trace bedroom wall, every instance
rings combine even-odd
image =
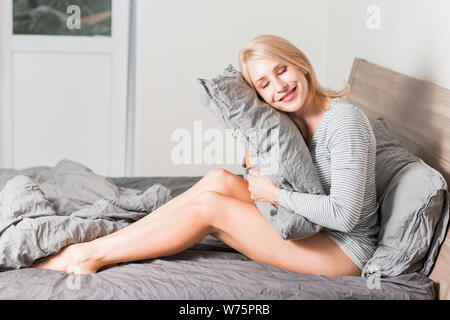
[[[4,73],[3,61],[4,59],[4,50],[1,48],[4,48],[3,38],[4,28],[3,24],[4,24],[1,20],[0,22],[0,117],[2,116],[3,112],[3,95],[4,97],[3,91],[4,83],[3,85],[4,77],[2,76]],[[3,126],[4,128],[3,122],[1,117],[0,119],[0,168],[2,168],[5,162],[4,158],[5,158],[3,153],[2,151],[4,147],[4,133]]]
[[[171,157],[172,150],[182,140],[171,140],[172,133],[184,131],[189,133],[193,141],[195,125],[199,134],[201,126],[203,134],[209,129],[218,128],[222,133],[225,140],[225,132],[218,123],[200,103],[198,92],[194,84],[194,77],[215,77],[230,63],[238,68],[238,52],[248,41],[259,34],[270,33],[285,37],[297,45],[307,54],[316,70],[319,79],[326,83],[326,68],[327,0],[316,1],[304,0],[295,1],[287,0],[276,1],[271,0],[249,1],[232,0],[226,1],[192,0],[172,2],[158,1],[141,1],[139,11],[137,74],[138,90],[136,116],[136,153],[134,171],[134,176],[192,176],[203,175],[213,168],[222,167],[236,173],[241,173],[240,163],[243,155],[243,147],[235,144],[236,161],[231,165],[223,155],[221,163],[208,164],[203,161],[196,165],[195,153],[203,150],[192,149],[191,164],[175,164]],[[210,142],[204,142],[202,147],[207,147]]]
[[[330,86],[340,86],[343,78],[347,79],[350,73],[354,57],[359,57],[395,71],[417,78],[428,81],[450,90],[450,21],[448,17],[450,10],[450,0],[435,0],[431,1],[415,0],[341,0],[328,2],[327,81]]]
[[[200,126],[204,135],[210,129],[219,129],[225,141],[225,132],[218,123],[200,103],[198,91],[194,83],[194,77],[215,77],[229,62],[238,68],[237,56],[240,49],[254,36],[265,33],[277,34],[290,40],[306,53],[314,65],[320,82],[329,87],[340,90],[344,79],[348,78],[354,57],[359,57],[388,68],[417,78],[429,81],[448,89],[450,84],[450,20],[446,19],[450,8],[450,0],[425,1],[421,0],[302,0],[220,1],[199,0],[168,2],[162,1],[136,0],[138,4],[136,92],[135,129],[135,140],[130,150],[128,174],[136,176],[153,176],[202,175],[213,168],[222,167],[236,173],[241,173],[240,163],[244,149],[238,144],[231,164],[225,157],[227,149],[223,148],[224,155],[219,163],[196,162],[195,156],[210,144],[206,141],[202,142],[200,133],[200,150],[194,148],[194,141],[191,141],[191,164],[175,164],[171,152],[180,142],[172,139],[172,134],[185,131],[195,142]],[[0,151],[9,143],[8,136],[4,134],[6,116],[0,119]],[[2,56],[5,51],[0,49],[0,91],[3,87]],[[0,152],[0,168],[9,165],[4,153]],[[4,21],[0,21],[0,48],[2,48],[2,29]],[[2,99],[4,95],[0,92],[0,115],[2,115]]]

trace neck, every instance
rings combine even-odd
[[[329,99],[325,97],[319,97],[317,96],[311,100],[308,104],[304,105],[300,110],[290,113],[292,119],[297,122],[307,123],[323,114],[323,110],[320,106],[328,105]]]
[[[309,141],[309,140],[313,135],[319,124],[324,112],[323,108],[319,108],[319,105],[328,105],[329,99],[325,97],[319,97],[311,100],[308,104],[303,106],[300,110],[288,114],[300,130],[305,139]]]

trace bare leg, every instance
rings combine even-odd
[[[197,198],[201,194],[206,191],[214,191],[239,200],[250,203],[255,203],[250,197],[250,193],[248,190],[248,181],[223,169],[213,169],[194,185],[183,193],[169,201],[134,224],[144,224],[148,220],[152,220],[167,214],[178,212],[178,208],[183,208],[186,204],[191,202]],[[118,231],[119,233],[128,232],[125,228]]]
[[[233,248],[255,261],[275,266],[282,269],[307,274],[314,274],[335,277],[347,275],[361,276],[361,270],[339,247],[333,240],[323,233],[318,233],[308,238],[299,240],[283,240],[275,229],[262,215],[255,205],[242,202],[215,192],[205,192],[202,198],[203,205],[210,208],[210,217],[212,228],[212,235]],[[214,212],[219,207],[221,208],[220,213]]]
[[[248,182],[244,179],[229,172],[223,169],[213,169],[193,186],[185,192],[166,203],[150,214],[129,226],[99,239],[105,240],[121,236],[134,238],[133,235],[137,236],[143,232],[161,233],[165,234],[166,230],[172,228],[170,222],[179,226],[181,222],[177,220],[180,213],[192,212],[192,205],[201,193],[208,191],[215,191],[248,203],[253,203],[248,190]],[[80,244],[74,244],[63,249],[57,254],[38,261],[32,266],[39,268],[67,271],[69,261],[78,261],[83,260],[90,255],[91,249],[88,249],[86,245]],[[165,219],[163,223],[169,223],[170,226],[157,224],[149,226],[151,221],[155,222],[161,218]],[[91,263],[89,266],[85,264],[84,269],[89,272],[92,272],[92,268],[96,268],[96,264]],[[170,215],[176,215],[177,217],[170,220],[166,219]],[[155,226],[162,228],[158,231],[153,231]],[[144,259],[135,257],[126,261]],[[203,238],[200,238],[188,246],[191,246]],[[208,235],[202,233],[202,237]],[[189,220],[186,225],[190,224]],[[135,244],[130,245],[135,247]]]
[[[210,231],[210,227],[206,222],[199,207],[193,203],[184,206],[171,214],[163,215],[160,219],[144,220],[139,224],[135,223],[121,230],[122,232],[116,232],[92,241],[68,246],[50,259],[35,266],[39,268],[56,270],[64,272],[87,273],[95,272],[100,268],[107,265],[122,262],[139,260],[171,255],[187,249],[205,237]]]
[[[283,240],[271,225],[267,222],[254,205],[212,191],[208,191],[203,193],[176,213],[172,213],[138,226],[134,224],[127,228],[128,232],[120,234],[116,233],[79,245],[80,247],[59,255],[60,265],[54,265],[52,269],[63,271],[73,271],[81,273],[94,272],[103,266],[120,262],[152,258],[175,254],[188,248],[206,235],[211,234],[237,250],[253,260],[296,272],[325,275],[327,276],[360,275],[361,271],[330,238],[320,233],[303,240]],[[75,247],[69,245],[68,249]]]
[[[179,204],[183,204],[196,198],[197,196],[206,191],[215,191],[239,200],[250,203],[255,203],[250,197],[250,194],[248,190],[248,182],[244,179],[227,171],[227,170],[218,168],[212,170],[207,174],[193,186],[160,208]],[[151,215],[154,216],[160,215],[152,213]]]

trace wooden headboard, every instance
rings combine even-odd
[[[424,160],[428,165],[441,172],[447,182],[447,186],[450,186],[450,90],[439,87],[428,82],[410,77],[379,66],[362,59],[355,58],[349,79],[350,93],[347,99],[364,112],[372,123],[377,117],[383,117],[392,133],[408,151]],[[449,231],[441,248],[435,265],[429,277],[438,284],[438,299],[450,299],[450,236]]]

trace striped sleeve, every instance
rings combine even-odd
[[[340,112],[335,113],[330,119],[327,132],[327,148],[330,154],[331,185],[329,195],[315,195],[281,189],[278,195],[278,201],[280,205],[292,211],[305,217],[314,223],[332,229],[349,233],[357,224],[361,214],[364,198],[367,175],[368,154],[370,143],[367,133],[367,125],[370,125],[365,115],[358,109],[345,108]],[[315,156],[324,157],[328,155],[322,154]]]

